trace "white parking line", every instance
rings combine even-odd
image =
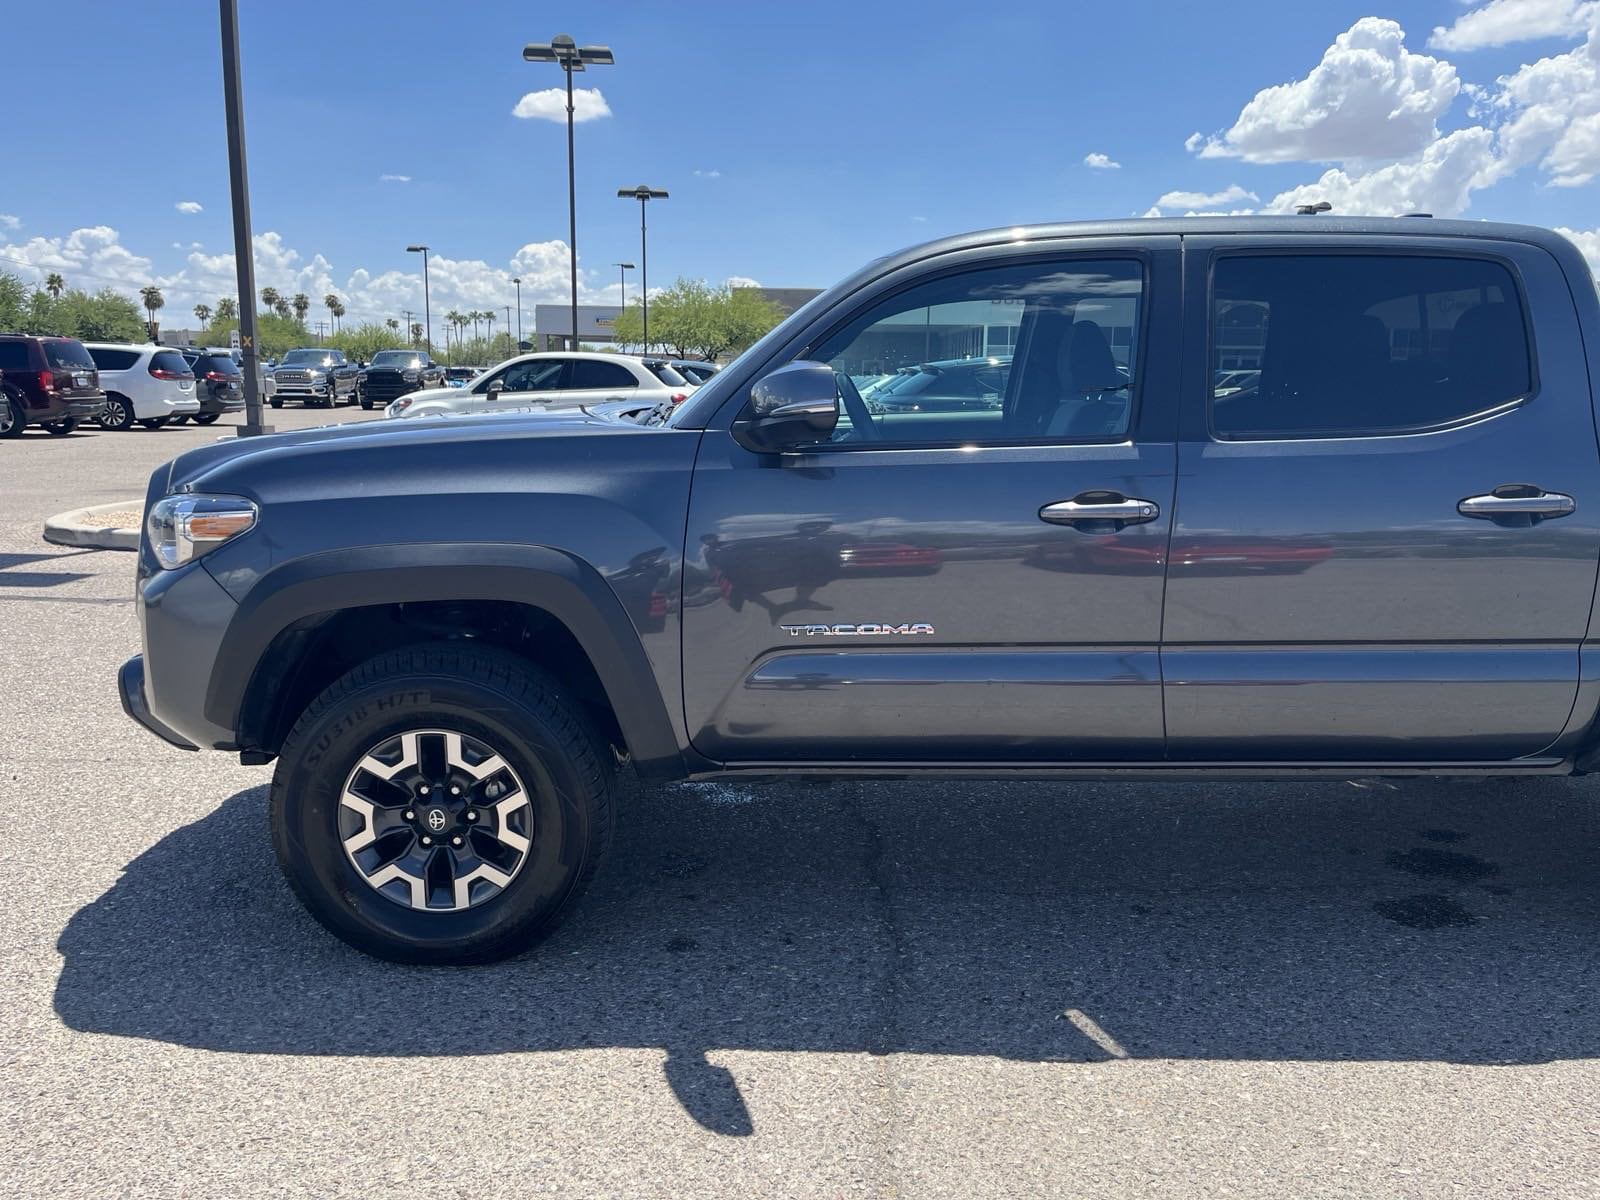
[[[1069,1008],[1062,1015],[1067,1019],[1082,1033],[1112,1057],[1119,1059],[1129,1059],[1128,1052],[1108,1033],[1088,1015],[1075,1008]]]

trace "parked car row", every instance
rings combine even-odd
[[[84,420],[99,418],[107,400],[99,384],[97,366],[81,342],[71,338],[0,334],[0,438],[18,437],[28,425],[38,425],[57,437],[68,434]]]
[[[444,386],[418,390],[394,399],[385,409],[386,416],[400,418],[493,412],[502,413],[534,412],[605,405],[613,415],[646,412],[661,404],[676,405],[691,396],[699,385],[689,381],[670,360],[590,352],[539,352],[517,356],[481,373],[463,388]]]

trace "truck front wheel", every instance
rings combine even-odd
[[[373,956],[408,963],[482,963],[514,955],[543,938],[585,890],[610,842],[613,824],[612,776],[606,747],[582,712],[551,677],[512,655],[463,643],[443,643],[395,651],[367,661],[331,685],[303,713],[285,740],[270,791],[270,825],[279,864],[292,888],[318,921],[342,940]]]

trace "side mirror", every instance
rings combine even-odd
[[[486,398],[490,401],[496,401],[504,390],[504,379],[498,378],[489,383],[486,389]]]
[[[756,453],[779,453],[802,445],[826,440],[832,435],[839,417],[839,392],[834,370],[826,364],[797,359],[761,379],[752,387],[749,401],[730,432],[741,445]]]

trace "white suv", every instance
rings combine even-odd
[[[98,423],[106,430],[126,430],[136,423],[150,429],[160,429],[176,416],[198,414],[201,407],[195,388],[195,378],[182,354],[176,349],[154,345],[134,345],[87,342],[85,346],[96,365],[107,401]]]
[[[417,391],[394,400],[385,410],[387,417],[437,416],[470,413],[528,413],[622,401],[632,402],[639,408],[649,408],[661,402],[680,403],[697,389],[663,359],[590,352],[545,352],[521,355],[489,369],[461,388],[444,387]]]

